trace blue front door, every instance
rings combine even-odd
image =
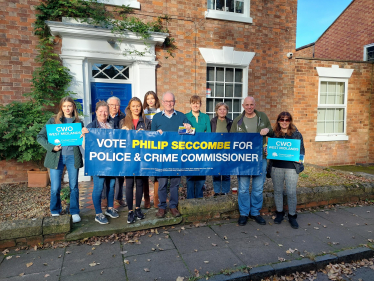
[[[96,119],[95,118],[95,111],[96,103],[101,100],[107,101],[108,98],[115,96],[119,98],[121,102],[120,110],[125,113],[125,108],[127,107],[128,103],[132,96],[131,89],[131,84],[119,84],[107,83],[91,82],[91,98],[92,120]]]

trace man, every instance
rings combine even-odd
[[[154,115],[151,127],[151,131],[157,131],[161,134],[165,131],[171,131],[178,132],[179,126],[184,126],[188,129],[192,128],[185,115],[181,112],[174,110],[175,102],[175,98],[174,94],[170,92],[163,93],[162,102],[164,110]],[[178,201],[178,190],[181,179],[181,176],[170,176],[170,198],[169,203],[170,211],[174,217],[178,217],[181,215],[177,209]],[[160,202],[158,206],[159,208],[156,214],[157,218],[163,218],[166,213],[166,206],[168,177],[157,177],[159,184],[158,194]]]
[[[260,161],[262,174],[255,176],[238,176],[238,200],[240,216],[238,223],[239,225],[244,226],[247,222],[249,214],[258,223],[262,225],[266,225],[266,221],[260,216],[260,212],[263,202],[263,187],[266,177],[266,171],[267,161],[264,157]],[[269,119],[265,113],[255,110],[255,99],[249,96],[244,99],[242,106],[245,109],[241,115],[234,119],[230,132],[237,133],[260,133],[263,137],[263,144],[266,144],[266,135],[270,135],[273,131]],[[252,177],[252,194],[249,193],[250,178]]]
[[[126,115],[120,111],[120,100],[118,97],[112,96],[107,101],[107,103],[109,107],[109,122],[112,126],[115,129],[119,129],[119,123]],[[126,206],[126,202],[123,198],[123,193],[124,177],[116,177],[115,186],[114,207],[118,208],[120,206]],[[106,192],[107,184],[110,184],[106,182],[104,184],[104,188],[102,194],[102,207],[106,207],[107,203],[106,196]]]

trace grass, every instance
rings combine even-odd
[[[355,165],[350,165],[346,166],[331,166],[330,168],[343,171],[353,172],[362,172],[374,175],[374,165],[367,166]]]

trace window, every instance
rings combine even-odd
[[[242,111],[242,107],[241,107],[243,95],[243,69],[230,67],[208,66],[207,69],[207,81],[206,85],[207,89],[206,108],[206,112],[212,119],[215,115],[215,107],[217,103],[222,102],[226,103],[229,107],[229,111],[227,117],[233,119],[239,115]]]
[[[374,43],[372,44],[371,44],[364,46],[364,59],[362,60],[366,61],[369,61],[374,62]]]
[[[114,6],[121,6],[123,5],[128,6],[135,9],[140,9],[140,3],[136,0],[97,0],[97,2],[106,4]]]
[[[338,81],[335,79],[325,79],[321,78],[320,80],[319,97],[317,119],[317,135],[342,135],[346,133],[345,123],[346,117],[347,100],[346,96],[347,90],[347,85],[348,81]]]
[[[209,18],[225,20],[243,22],[252,23],[252,19],[250,16],[250,0],[207,0],[207,10],[205,14],[206,18]]]
[[[96,63],[92,65],[92,78],[98,79],[125,80],[129,80],[130,75],[129,74],[129,66],[123,65],[118,65],[104,64]]]

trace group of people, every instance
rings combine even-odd
[[[238,200],[240,216],[237,224],[244,226],[250,216],[258,223],[263,225],[267,222],[260,216],[263,200],[263,188],[267,173],[273,179],[276,214],[274,223],[278,224],[282,222],[285,214],[283,208],[283,188],[285,183],[287,188],[288,208],[288,218],[292,228],[298,228],[296,209],[297,202],[296,193],[296,187],[299,173],[304,169],[302,161],[297,162],[274,160],[266,161],[266,137],[294,139],[301,139],[300,154],[304,156],[305,152],[302,136],[293,123],[292,115],[288,112],[283,112],[279,114],[273,128],[266,114],[255,109],[255,98],[246,96],[242,105],[244,112],[233,120],[227,117],[229,109],[225,103],[221,102],[217,104],[215,108],[216,116],[210,120],[209,116],[200,111],[202,102],[200,97],[195,95],[190,98],[191,111],[185,114],[175,109],[175,97],[173,93],[169,92],[164,93],[161,101],[164,108],[161,112],[159,97],[152,91],[148,91],[145,96],[143,105],[139,98],[135,97],[131,98],[124,113],[120,111],[120,99],[112,97],[106,101],[99,101],[96,105],[96,119],[85,127],[78,117],[76,106],[72,98],[66,97],[61,100],[58,114],[49,120],[46,124],[77,123],[82,123],[82,138],[89,132],[88,128],[137,130],[147,130],[156,131],[161,134],[167,131],[178,132],[180,126],[184,126],[188,131],[192,126],[197,132],[236,133],[259,133],[263,137],[264,151],[264,156],[261,161],[262,174],[255,176],[238,176]],[[50,208],[52,216],[57,216],[62,212],[60,195],[62,174],[65,165],[68,172],[70,188],[70,210],[74,224],[80,221],[79,208],[78,171],[83,165],[81,148],[77,146],[65,146],[49,144],[45,125],[38,135],[37,140],[47,151],[45,162],[45,167],[50,168],[51,182],[51,199]],[[122,187],[123,189],[124,177],[93,176],[94,185],[92,199],[96,213],[95,220],[101,224],[109,223],[107,216],[114,218],[119,218],[117,210],[114,206],[114,199],[118,200],[119,204],[124,205]],[[167,191],[169,188],[169,211],[175,218],[181,215],[178,209],[178,192],[181,176],[157,176],[154,180],[154,206],[159,208],[155,216],[160,218],[164,217],[167,211]],[[142,220],[145,216],[140,207],[142,199],[144,194],[145,208],[150,208],[149,187],[149,178],[144,176],[126,177],[126,202],[129,209],[127,223],[134,223],[137,219]],[[205,183],[205,176],[187,176],[187,199],[203,197],[203,187]],[[225,195],[230,192],[230,175],[213,176],[214,196]],[[102,213],[102,206],[101,202],[104,197],[107,201],[106,211]],[[135,210],[133,205],[134,191],[136,185],[135,198]],[[249,189],[252,177],[252,190]]]

